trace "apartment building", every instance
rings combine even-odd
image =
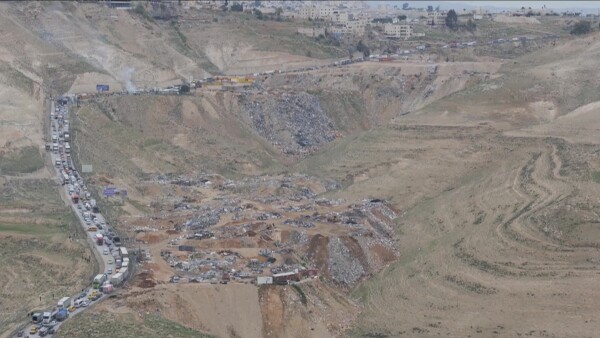
[[[444,12],[433,11],[431,12],[427,12],[427,24],[432,25],[430,24],[437,25],[441,25],[445,24],[446,13]]]
[[[389,23],[384,25],[384,34],[389,37],[398,38],[406,40],[413,36],[413,31],[412,26],[408,25],[403,25],[391,24]]]

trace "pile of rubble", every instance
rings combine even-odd
[[[367,273],[359,261],[359,260],[354,257],[348,248],[339,237],[334,237],[329,240],[327,248],[329,253],[329,272],[333,280],[337,283],[349,286],[354,284]]]
[[[244,94],[241,98],[242,109],[249,117],[255,130],[285,154],[294,155],[306,154],[317,150],[335,139],[336,133],[333,123],[323,110],[316,96],[301,92],[297,94],[284,94],[278,97],[257,97],[251,94]]]

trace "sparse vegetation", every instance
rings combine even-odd
[[[299,294],[301,301],[302,304],[306,306],[307,304],[307,298],[304,292],[299,285],[293,284],[292,283],[292,288]]]
[[[24,173],[31,173],[40,169],[45,165],[37,147],[32,146],[28,146],[19,149],[18,151],[0,157],[0,174],[5,175],[12,175]]]
[[[456,13],[452,8],[451,10],[449,10],[445,19],[445,24],[448,28],[453,29],[459,28],[458,27],[458,17]]]
[[[188,328],[166,319],[159,314],[147,314],[138,320],[134,314],[116,314],[105,312],[100,312],[91,314],[87,312],[78,316],[77,320],[72,320],[65,323],[55,337],[73,337],[100,338],[108,336],[118,338],[138,337],[155,338],[171,337],[190,338],[207,338],[214,337],[198,331]]]
[[[570,34],[575,35],[581,35],[590,33],[592,29],[591,28],[591,22],[589,21],[578,21],[574,26],[570,32]]]
[[[135,6],[133,10],[133,12],[139,15],[145,19],[149,21],[153,21],[153,19],[149,13],[147,12],[143,3],[138,2]]]

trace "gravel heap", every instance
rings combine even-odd
[[[366,273],[363,267],[358,260],[353,257],[350,251],[338,237],[331,237],[328,244],[329,258],[329,267],[332,278],[335,282],[346,285],[353,285]]]
[[[249,117],[255,130],[283,153],[290,155],[303,155],[317,150],[335,139],[336,135],[333,123],[323,110],[317,97],[303,92],[296,94],[284,94],[280,96],[264,96],[259,99],[249,94],[242,96],[241,101],[242,109]]]

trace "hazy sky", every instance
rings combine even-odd
[[[468,4],[474,6],[482,6],[507,7],[521,8],[522,6],[536,8],[540,8],[543,4],[548,8],[560,9],[571,8],[600,9],[600,1],[444,1],[449,3],[464,4]]]

